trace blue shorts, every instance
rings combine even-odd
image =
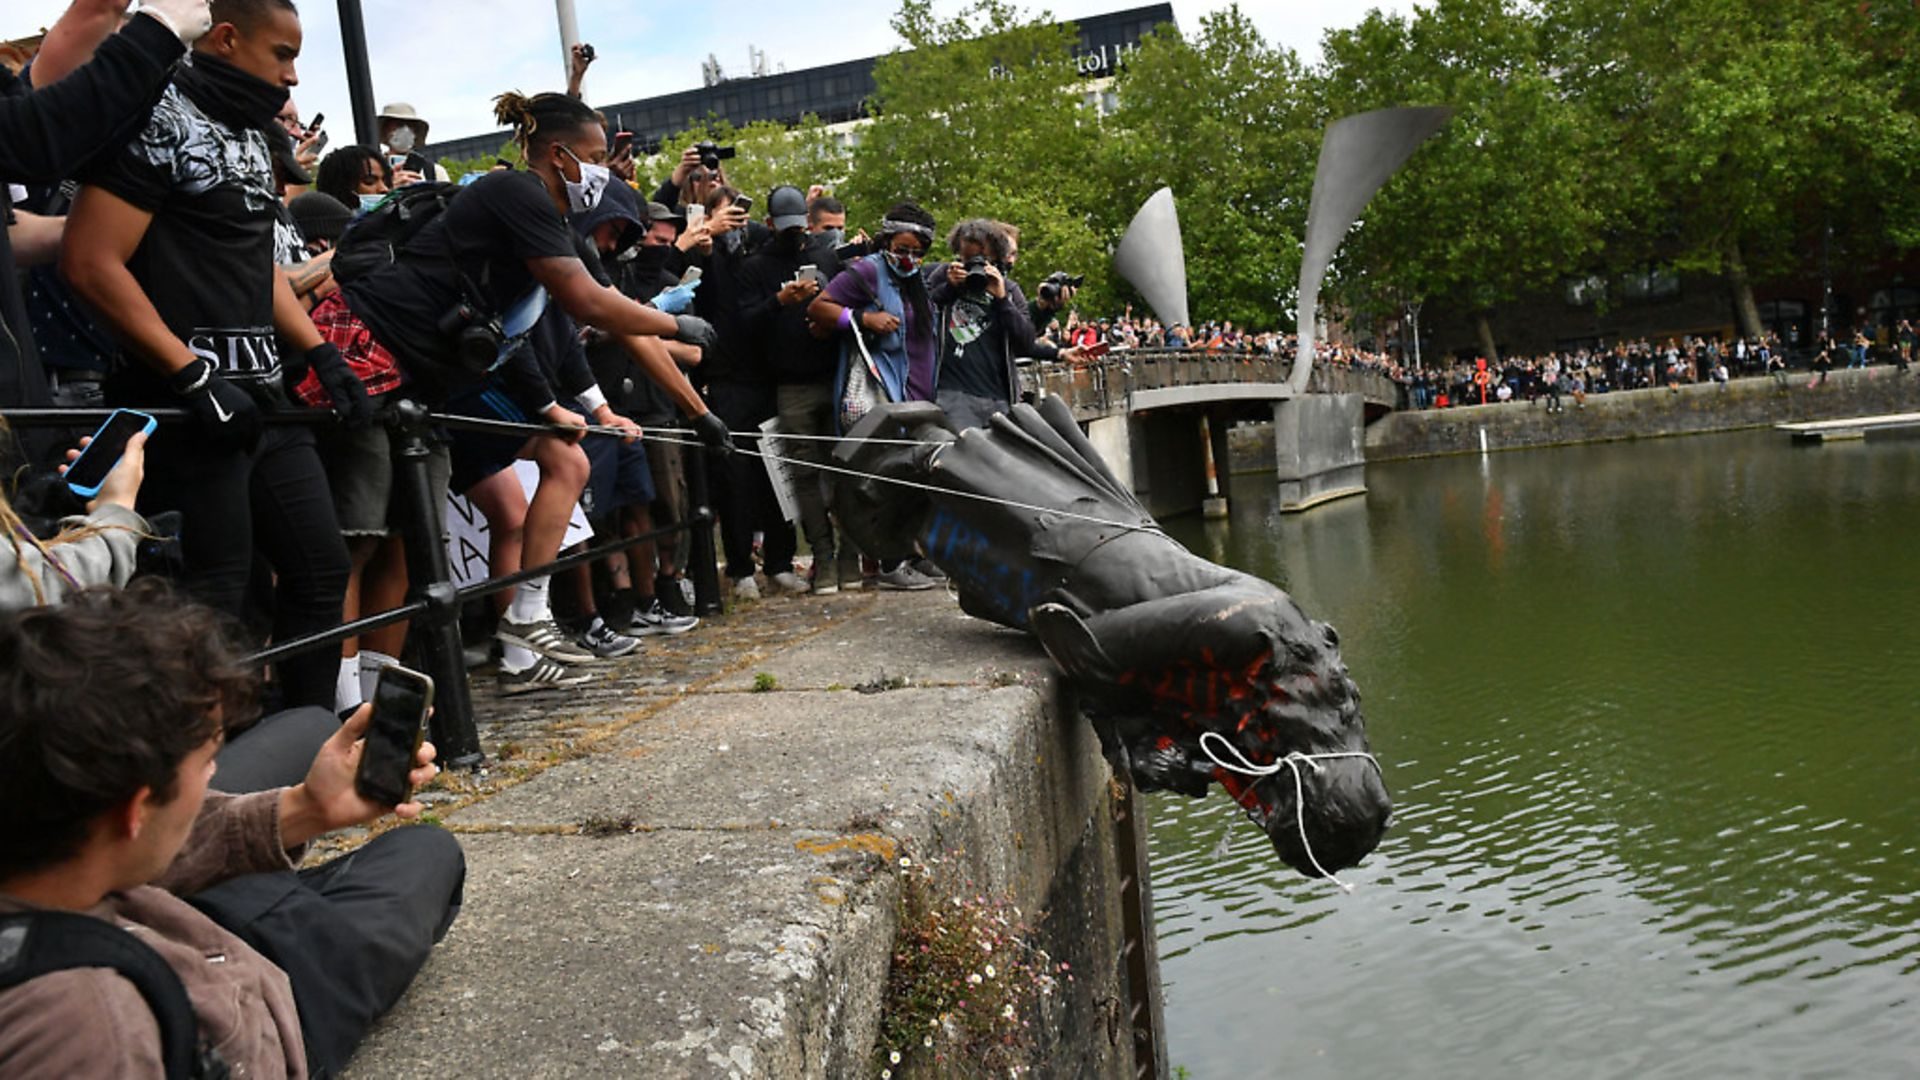
[[[650,505],[655,499],[655,489],[644,442],[627,443],[610,435],[589,435],[581,442],[590,463],[590,477],[580,502],[589,517],[599,517],[625,507]]]

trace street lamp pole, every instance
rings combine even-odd
[[[338,0],[339,23],[353,119],[357,144],[364,146],[379,146],[379,137],[363,15],[360,0]]]
[[[563,57],[563,83],[570,79],[572,71],[572,56],[573,48],[580,40],[577,19],[573,0],[556,0],[556,7]]]

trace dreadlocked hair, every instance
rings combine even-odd
[[[603,124],[599,114],[580,100],[560,93],[546,92],[528,97],[516,91],[508,91],[494,98],[496,123],[513,128],[513,139],[530,159],[536,147],[541,148],[576,132],[583,126]]]

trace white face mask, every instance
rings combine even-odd
[[[400,125],[393,129],[388,140],[389,148],[396,153],[404,154],[414,150],[416,143],[416,135],[414,129],[408,125]]]
[[[597,206],[612,180],[611,170],[606,166],[584,162],[565,146],[561,146],[562,150],[575,160],[581,172],[580,181],[568,180],[561,174],[567,190],[570,208],[573,213],[585,213]]]

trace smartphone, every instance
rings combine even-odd
[[[312,143],[312,147],[315,152],[322,150],[326,147],[329,141],[329,134],[324,131],[320,131],[310,136]]]
[[[381,668],[374,691],[371,715],[355,780],[357,791],[370,801],[390,807],[405,802],[412,792],[408,779],[423,736],[424,724],[434,698],[434,683],[428,675],[396,665]]]
[[[824,288],[827,282],[824,276],[815,264],[806,264],[799,267],[796,276],[795,281],[812,281]]]
[[[137,434],[151,434],[158,424],[151,415],[128,409],[119,409],[112,414],[93,435],[91,440],[65,473],[66,484],[73,493],[83,499],[90,499],[96,495],[121,458],[130,439]]]
[[[704,205],[698,204],[691,204],[686,207],[686,217],[687,227],[691,228],[702,222],[707,214]]]
[[[750,213],[753,205],[753,200],[751,196],[741,195],[733,202],[732,206],[744,213]]]
[[[700,280],[703,274],[703,268],[696,266],[687,268],[680,280],[679,284],[685,285]]]
[[[388,157],[388,162],[391,168],[397,171],[407,168],[408,154],[390,154]]]
[[[619,131],[614,134],[611,147],[611,156],[618,158],[631,151],[633,139],[633,132]]]
[[[314,118],[307,128],[307,134],[310,137],[321,130],[323,126],[325,118],[323,111],[322,113],[316,113]]]

